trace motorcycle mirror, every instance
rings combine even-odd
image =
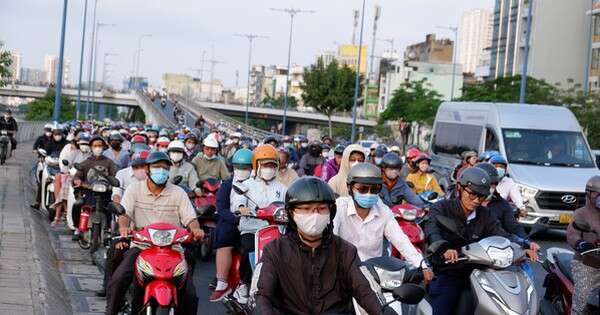
[[[589,223],[582,221],[573,221],[572,224],[574,228],[582,232],[591,232],[592,230],[592,229]]]
[[[119,187],[120,185],[120,181],[115,177],[111,176],[107,176],[106,178],[109,182],[111,186],[115,187]]]
[[[64,159],[61,161],[64,166],[68,166],[69,165],[69,161],[65,159]]]
[[[425,295],[425,291],[424,288],[416,284],[411,283],[407,283],[397,287],[393,291],[393,295],[394,299],[406,304],[416,305],[422,300]]]
[[[416,188],[415,187],[414,183],[410,182],[411,181],[406,181],[407,185],[412,189]]]
[[[246,195],[249,189],[244,184],[240,183],[235,183],[234,185],[233,183],[233,188],[236,193],[240,195]]]
[[[202,188],[203,182],[202,180],[198,181],[196,184],[196,188]]]
[[[110,202],[107,206],[107,210],[116,215],[123,215],[126,213],[125,209],[121,204],[114,202]]]
[[[184,178],[180,175],[178,175],[173,178],[172,183],[175,185],[179,185],[183,179]]]

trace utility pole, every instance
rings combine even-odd
[[[249,43],[248,66],[247,89],[246,99],[245,122],[245,124],[248,124],[248,118],[249,114],[248,114],[250,99],[250,82],[252,66],[252,56],[253,40],[257,38],[268,38],[268,37],[250,33],[246,34],[234,34],[234,36],[247,38]],[[289,68],[288,71],[289,73]]]
[[[108,71],[107,66],[113,65],[111,63],[107,63],[107,57],[114,56],[118,55],[117,54],[109,52],[105,52],[104,54],[103,61],[102,84],[102,88],[106,87],[106,79]]]
[[[355,85],[353,101],[352,123],[351,142],[354,143],[356,138],[356,125],[357,107],[359,94],[360,80],[360,69],[362,50],[363,31],[364,27],[365,5],[366,0],[363,0],[361,18],[358,55],[356,69]]]
[[[85,44],[86,26],[87,22],[88,0],[85,0],[84,5],[83,25],[82,34],[81,46],[80,59],[79,69],[78,86],[77,90],[78,90],[77,96],[76,107],[76,119],[79,119],[80,110],[81,96],[82,82],[83,68],[84,52]]]
[[[389,43],[391,47],[390,50],[390,59],[393,59],[394,46],[395,40],[393,39],[377,38],[377,40],[382,41]]]
[[[209,95],[209,101],[212,102],[214,101],[213,94],[213,89],[214,83],[213,85],[214,78],[215,66],[218,64],[222,64],[226,62],[215,60],[214,53],[214,47],[212,50],[212,56],[210,60],[208,60],[211,66],[210,70]]]
[[[94,0],[94,7],[92,15],[92,34],[90,46],[90,55],[88,71],[87,94],[86,108],[85,117],[86,120],[89,119],[90,109],[91,89],[90,89],[92,77],[93,57],[95,49],[96,27],[97,20],[96,19],[96,14],[97,10],[98,0]]]
[[[305,10],[290,8],[285,9],[271,8],[272,12],[273,11],[283,12],[289,14],[290,18],[290,28],[289,39],[288,52],[287,69],[285,90],[284,101],[284,111],[282,127],[282,134],[285,135],[286,133],[286,118],[288,105],[289,83],[289,77],[291,70],[291,52],[292,46],[293,26],[294,18],[296,14],[305,13],[314,13],[317,11],[311,10]]]
[[[519,99],[519,103],[524,104],[526,100],[525,101],[526,95],[526,87],[528,68],[528,63],[530,40],[531,29],[532,19],[533,0],[529,0],[528,14],[527,23],[527,30],[525,42],[524,57],[522,73],[521,78],[520,92]]]
[[[57,80],[55,99],[55,103],[53,115],[53,120],[58,122],[60,115],[61,109],[61,105],[63,73],[64,45],[65,41],[66,18],[67,14],[68,0],[64,0],[63,6],[63,10],[61,26],[60,44],[58,64],[57,75],[56,82]]]
[[[594,24],[593,20],[594,16],[594,4],[595,0],[590,0],[590,18],[589,23],[590,31],[588,39],[588,43],[587,47],[588,47],[586,64],[584,80],[584,92],[587,96],[589,94],[590,88],[589,80],[591,67],[592,52],[592,48],[594,28]]]
[[[451,87],[450,100],[453,101],[454,99],[455,86],[456,68],[457,46],[458,29],[457,27],[449,26],[447,27],[439,26],[436,28],[449,30],[454,33],[454,37],[452,66],[452,70]]]
[[[99,32],[101,27],[108,26],[115,26],[115,24],[109,24],[98,22],[97,21],[96,28],[96,32],[95,30],[96,35],[95,37],[96,41],[94,45],[95,46],[94,51],[92,58],[93,59],[92,76],[93,79],[89,87],[90,93],[93,97],[94,96],[95,92],[96,76],[97,64],[97,59],[99,40]],[[92,112],[93,114],[94,101],[92,97],[92,99],[90,103],[90,112]]]
[[[353,13],[353,25],[352,42],[351,40],[352,45],[355,45],[356,43],[356,31],[358,27],[358,25],[360,14],[359,10],[354,10]]]
[[[374,62],[375,52],[375,48],[377,37],[376,38],[377,30],[377,25],[379,20],[381,16],[381,7],[377,5],[375,7],[374,21],[373,28],[372,41],[371,52],[369,70],[369,80],[371,84],[374,79],[375,81]]]
[[[138,37],[137,62],[136,60],[135,76],[136,84],[138,88],[139,89],[141,82],[139,81],[141,81],[139,77],[140,63],[142,48],[141,49],[142,39],[144,38],[148,38],[153,36],[150,34],[143,34]]]

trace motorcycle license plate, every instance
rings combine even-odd
[[[572,214],[569,213],[559,214],[559,223],[562,224],[569,224],[572,220]]]

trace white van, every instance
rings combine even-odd
[[[480,153],[489,150],[496,150],[506,157],[509,163],[507,172],[518,185],[525,200],[530,214],[520,221],[525,224],[533,224],[540,217],[549,217],[551,222],[563,226],[571,221],[573,211],[585,204],[585,184],[589,178],[600,173],[596,165],[588,143],[576,118],[569,109],[560,106],[465,102],[444,102],[439,108],[435,120],[430,148],[432,159],[432,166],[440,176],[440,184],[446,188],[450,183],[449,175],[460,162],[459,154],[469,149]]]

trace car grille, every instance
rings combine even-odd
[[[538,193],[536,197],[537,204],[541,209],[560,210],[566,210],[573,211],[584,206],[585,205],[586,193],[560,192],[553,192],[543,191]],[[568,202],[573,200],[574,198],[574,202]]]

